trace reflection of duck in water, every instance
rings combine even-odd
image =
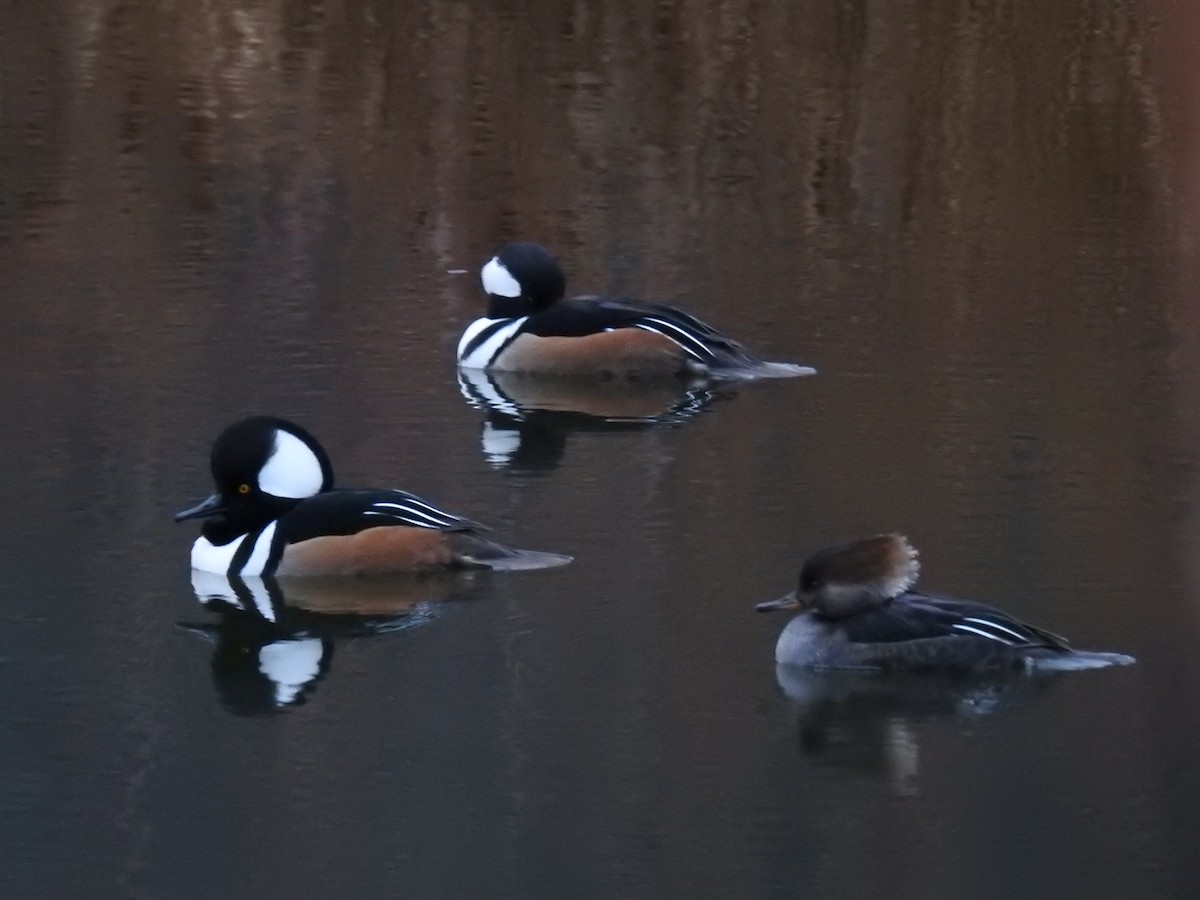
[[[895,670],[929,670],[964,671],[1023,667],[1050,670],[1072,670],[1132,664],[1133,658],[1122,654],[1073,650],[1064,639],[988,606],[913,592],[919,569],[916,552],[902,535],[887,534],[818,550],[803,563],[796,589],[780,599],[757,605],[760,612],[795,607],[802,611],[783,629],[776,647],[776,663],[805,667]]]
[[[750,355],[741,344],[678,308],[623,298],[592,296],[565,297],[565,274],[555,257],[535,243],[520,242],[504,245],[482,269],[481,280],[489,301],[486,316],[468,326],[457,347],[457,361],[462,368],[575,376],[637,379],[705,376],[723,378],[789,377],[814,373],[812,368],[786,363],[765,362]]]
[[[486,412],[481,439],[483,454],[492,465],[527,470],[550,470],[559,464],[570,432],[623,432],[680,425],[704,412],[716,399],[731,395],[729,387],[718,390],[709,385],[667,381],[633,385],[626,381],[593,381],[518,373],[460,369],[458,375],[459,389],[470,404]]]
[[[485,525],[445,512],[414,495],[400,490],[333,490],[333,469],[323,448],[307,431],[290,421],[258,415],[227,426],[213,445],[209,466],[218,492],[198,505],[175,516],[176,521],[202,517],[207,519],[191,551],[192,568],[232,576],[341,576],[472,568],[508,570],[552,567],[571,562],[568,556],[509,548],[488,538]]]
[[[988,672],[878,672],[823,670],[782,665],[776,667],[777,682],[797,710],[801,754],[824,766],[885,781],[897,797],[917,794],[920,757],[919,725],[936,721],[976,721],[1035,701],[1059,675],[1010,669]]]
[[[286,590],[273,578],[232,578],[193,570],[192,583],[197,598],[206,608],[221,615],[217,623],[187,624],[180,626],[213,642],[212,673],[216,689],[225,706],[238,714],[261,714],[299,705],[329,671],[336,641],[400,631],[431,620],[437,603],[446,598],[453,583],[446,578],[401,578],[345,582],[328,579],[289,580]]]

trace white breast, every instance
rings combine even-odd
[[[513,319],[506,325],[500,328],[464,357],[464,353],[472,340],[484,330],[506,320],[483,318],[476,320],[466,329],[458,345],[457,354],[459,365],[465,368],[482,369],[487,368],[493,362],[495,357],[526,321],[527,317]]]
[[[198,538],[194,543],[191,554],[191,568],[205,572],[219,574],[226,574],[239,547],[245,539],[244,535],[227,544],[223,545],[212,545],[205,536]]]
[[[831,640],[831,630],[829,625],[818,620],[810,614],[804,613],[793,618],[785,627],[779,637],[776,647],[776,663],[801,666],[824,665],[836,665],[838,661],[833,658],[838,647],[843,645],[845,641]]]
[[[261,576],[268,560],[277,522],[271,522],[260,534],[246,563],[239,572],[230,572],[230,567],[239,548],[247,536],[243,535],[225,545],[214,545],[203,536],[197,539],[193,546],[191,554],[191,567],[200,571],[221,574],[233,574],[249,576]]]

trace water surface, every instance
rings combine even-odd
[[[1191,11],[1180,5],[1077,0],[1063,4],[662,2],[638,14],[605,3],[66,2],[0,4],[0,393],[5,501],[0,519],[0,892],[7,896],[228,896],[1185,897],[1197,884],[1200,594],[1197,390],[1200,376],[1193,219]],[[342,484],[404,487],[487,523],[512,544],[576,555],[564,570],[437,579],[385,588],[364,624],[339,620],[346,598],[291,598],[326,612],[265,634],[200,607],[185,562],[194,531],[169,517],[208,492],[207,447],[224,424],[255,411],[295,417],[327,444]],[[815,365],[820,375],[621,407],[618,425],[599,423],[593,396],[517,421],[467,403],[452,367],[454,342],[482,306],[474,273],[500,242],[523,237],[555,248],[576,290],[624,292],[683,304],[767,357]],[[990,601],[1090,647],[1136,654],[1137,667],[1017,685],[819,685],[807,696],[776,676],[771,651],[782,620],[752,614],[753,603],[787,590],[803,553],[828,542],[896,528],[921,548],[927,589]]]

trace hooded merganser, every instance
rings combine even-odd
[[[398,490],[333,490],[334,475],[328,456],[317,440],[301,427],[278,417],[250,417],[227,427],[217,439],[211,452],[211,468],[217,492],[199,505],[175,515],[176,521],[209,516],[191,551],[192,568],[230,576],[285,575],[358,575],[465,568],[521,569],[551,567],[571,562],[570,556],[512,549],[482,537],[485,526],[446,512],[409,493]]]
[[[456,350],[460,367],[574,376],[585,375],[636,378],[704,376],[735,378],[780,377],[813,374],[815,370],[805,366],[761,361],[749,355],[739,343],[677,308],[621,298],[582,296],[565,299],[565,276],[557,260],[546,249],[531,242],[506,243],[482,269],[481,279],[489,300],[487,315],[467,327]]]
[[[758,611],[797,608],[803,611],[783,629],[775,649],[778,664],[823,668],[975,670],[1011,666],[1045,669],[1077,669],[1132,664],[1134,658],[1120,654],[1072,650],[1064,639],[988,606],[936,597],[912,591],[920,570],[916,551],[901,534],[886,534],[818,550],[802,564],[797,588],[780,599],[758,604]]]

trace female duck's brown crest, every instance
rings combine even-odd
[[[800,574],[797,596],[800,607],[811,608],[823,617],[835,619],[848,617],[877,607],[911,588],[916,583],[919,572],[917,553],[904,536],[897,534],[885,534],[819,550],[805,561]]]

